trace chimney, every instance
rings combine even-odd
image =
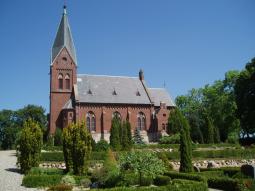
[[[142,82],[144,79],[144,74],[142,69],[140,69],[139,74],[139,78]]]

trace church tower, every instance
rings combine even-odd
[[[57,127],[63,128],[64,124],[63,119],[63,114],[62,110],[66,104],[72,105],[71,95],[72,96],[73,85],[77,83],[77,72],[76,74],[77,66],[77,62],[75,48],[72,37],[70,26],[68,20],[66,9],[66,5],[63,8],[63,13],[58,29],[52,49],[51,54],[50,77],[50,108],[49,125],[50,133],[54,134]]]

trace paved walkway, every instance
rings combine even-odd
[[[20,174],[19,171],[16,166],[17,159],[15,155],[15,151],[13,150],[9,151],[0,151],[0,190],[3,191],[36,191],[37,189],[26,188],[22,186],[21,186],[23,175]]]

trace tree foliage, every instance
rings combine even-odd
[[[28,120],[24,122],[23,128],[21,132],[20,136],[17,142],[18,146],[17,145],[18,161],[19,166],[20,164],[21,172],[26,174],[32,167],[37,167],[39,164],[41,151],[42,143],[42,137],[43,137],[41,129],[38,124],[38,123],[32,120],[33,119],[28,119]]]
[[[86,172],[86,163],[87,161],[90,157],[92,149],[91,142],[92,142],[92,138],[85,125],[85,123],[80,123],[74,124],[75,123],[71,124],[67,127],[63,129],[63,149],[64,157],[66,165],[66,171],[70,171],[73,170],[74,174],[80,175]]]
[[[164,173],[165,169],[165,167],[163,161],[158,158],[155,153],[147,151],[148,152],[140,151],[131,151],[131,152],[120,155],[119,159],[120,163],[121,170],[123,171],[128,170],[132,170],[137,174],[139,175],[139,182],[141,186],[142,179],[143,177],[148,176],[154,178],[158,175]]]
[[[33,105],[29,105],[22,108],[20,109],[15,111],[11,110],[4,110],[0,111],[0,146],[4,149],[12,149],[14,148],[16,139],[18,134],[22,128],[25,121],[29,119],[31,119],[37,123],[45,135],[46,135],[47,120],[46,119],[45,110],[40,106]]]
[[[176,109],[177,116],[175,117],[178,119],[180,126],[179,125],[180,133],[180,172],[191,172],[193,171],[192,160],[192,153],[191,142],[189,126],[188,122],[178,109]]]
[[[246,64],[245,68],[240,74],[236,82],[235,87],[235,91],[237,107],[237,115],[240,120],[241,127],[244,135],[248,136],[251,134],[255,133],[255,81],[255,58],[253,58],[250,62]]]
[[[132,146],[132,142],[131,127],[130,123],[127,121],[125,121],[121,122],[119,118],[115,116],[112,120],[112,123],[110,133],[110,145],[112,149],[117,151],[122,150],[130,150]]]
[[[239,121],[236,116],[237,106],[235,100],[234,87],[237,79],[239,75],[239,71],[230,71],[225,74],[225,79],[216,81],[211,85],[206,85],[202,88],[190,90],[187,95],[183,96],[178,96],[176,99],[176,103],[177,105],[188,120],[191,128],[191,137],[194,142],[202,143],[203,141],[208,142],[204,139],[207,135],[203,129],[208,128],[208,124],[207,117],[209,117],[213,126],[214,130],[213,136],[215,141],[219,141],[225,142],[227,139],[230,133],[239,129]]]

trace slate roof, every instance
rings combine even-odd
[[[76,65],[77,63],[75,47],[74,45],[70,27],[68,20],[68,18],[66,13],[66,9],[64,6],[64,11],[60,22],[55,40],[52,49],[51,58],[51,62],[52,64],[54,60],[62,49],[63,49],[65,46]]]
[[[154,103],[155,106],[160,106],[160,102],[162,102],[166,103],[166,106],[175,106],[175,104],[171,98],[169,94],[165,88],[148,88],[151,98]]]
[[[138,77],[111,76],[98,75],[94,75],[78,74],[77,81],[77,91],[76,99],[78,102],[93,103],[104,103],[127,104],[151,104],[150,100],[141,81],[140,81]]]
[[[70,98],[65,104],[62,109],[73,109],[74,108],[73,105],[72,101]]]

